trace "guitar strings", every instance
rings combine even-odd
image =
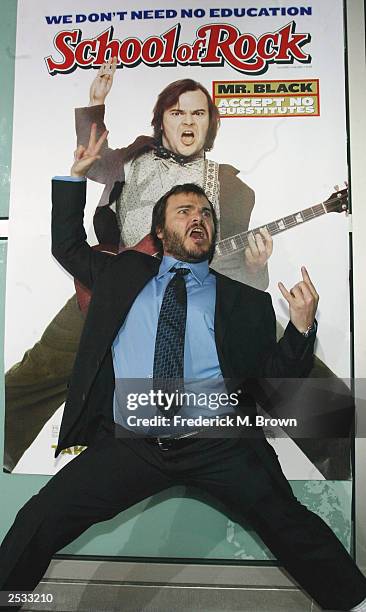
[[[249,246],[248,236],[259,232],[259,229],[266,228],[271,235],[275,235],[286,230],[323,215],[328,212],[325,206],[336,202],[338,203],[345,198],[345,196],[331,198],[323,203],[315,205],[309,208],[284,217],[277,220],[245,232],[237,234],[221,240],[216,246],[216,253],[219,255],[227,255],[237,250],[243,249]]]

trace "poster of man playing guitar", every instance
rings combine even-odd
[[[287,77],[319,77],[322,104],[320,116],[238,117],[230,121],[215,108],[211,98],[212,84],[219,77],[246,78],[233,71],[224,74],[218,68],[180,67],[150,69],[147,65],[124,70],[111,55],[95,74],[78,68],[73,73],[48,77],[52,84],[45,95],[38,87],[37,96],[60,113],[60,124],[57,128],[59,146],[56,155],[62,172],[63,150],[68,151],[72,139],[71,106],[76,106],[77,145],[85,146],[93,122],[99,134],[106,125],[110,132],[108,141],[89,183],[89,207],[94,219],[94,230],[90,230],[90,241],[116,252],[121,246],[132,248],[147,235],[152,205],[172,184],[190,181],[203,183],[219,215],[220,230],[213,267],[236,279],[269,291],[272,295],[278,319],[285,319],[283,303],[277,296],[277,281],[285,274],[289,280],[299,265],[306,264],[320,289],[319,338],[316,351],[324,374],[338,381],[340,394],[345,392],[340,379],[349,377],[349,339],[348,260],[347,227],[348,189],[342,184],[347,177],[344,102],[341,95],[331,107],[331,86],[335,68],[312,42],[313,65],[287,68]],[[53,319],[59,324],[58,311],[73,292],[73,282],[63,276],[59,284],[59,296],[50,295],[36,322],[15,342],[7,342],[7,394],[5,451],[8,455],[8,467],[12,469],[47,421],[63,403],[71,361],[61,357],[62,337],[52,347],[55,327],[48,327]],[[349,460],[339,440],[335,441],[337,450],[333,463],[329,461],[330,451],[322,441],[306,441],[301,449],[309,462],[306,469],[318,478],[349,478]],[[7,338],[13,338],[22,297],[21,280],[15,288],[9,287],[7,294]],[[62,325],[69,329],[68,317],[72,308],[73,323],[81,332],[82,318],[75,302],[61,313]],[[42,370],[46,357],[40,358],[42,335],[46,327],[47,356],[53,351],[45,376]],[[18,264],[14,261],[15,245],[9,244],[8,275],[18,276]],[[13,166],[13,177],[21,166],[24,175],[23,153],[17,150]],[[283,73],[280,66],[272,66],[267,76],[269,80],[279,81]],[[46,263],[46,278],[61,274],[55,263]],[[78,287],[78,304],[83,311],[87,306],[87,295]],[[31,122],[27,121],[23,136],[34,142]],[[88,23],[84,28],[89,34],[99,26]],[[149,23],[134,23],[146,34]],[[14,177],[13,202],[20,185]],[[33,251],[38,262],[42,257],[36,244]],[[33,371],[39,357],[41,361],[39,375]],[[15,470],[28,472],[24,461]],[[152,251],[147,238],[141,248]],[[215,121],[217,133],[208,133]],[[17,79],[25,79],[20,66]],[[46,392],[41,377],[48,379]],[[65,97],[65,86],[71,95]],[[49,139],[46,128],[43,139]],[[87,91],[91,84],[89,102]]]

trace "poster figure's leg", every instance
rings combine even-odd
[[[280,416],[300,415],[300,420],[303,416],[308,422],[313,421],[313,430],[309,437],[296,437],[294,440],[297,445],[323,475],[327,480],[348,480],[351,476],[351,429],[353,421],[354,407],[354,402],[351,391],[342,379],[337,377],[329,367],[318,357],[314,354],[314,365],[307,378],[295,392],[296,385],[292,385],[290,381],[281,381],[281,392],[276,397],[276,405],[272,407],[269,400],[269,414],[274,410]],[[284,332],[282,327],[277,321],[277,341],[281,338]],[[293,430],[283,427],[284,431],[291,436]]]
[[[48,420],[65,401],[67,386],[72,369],[84,322],[74,295],[58,313],[47,327],[39,341],[29,350],[25,354],[21,362],[17,363],[6,373],[5,380],[6,412],[5,417],[4,468],[11,471]]]

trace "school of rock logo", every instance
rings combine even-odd
[[[310,63],[312,57],[302,49],[311,39],[310,33],[297,33],[295,20],[273,32],[265,33],[257,37],[250,33],[241,33],[237,27],[229,24],[206,24],[197,29],[196,38],[192,44],[180,43],[181,26],[177,24],[160,36],[154,35],[142,40],[136,37],[129,37],[121,41],[114,37],[114,26],[110,27],[95,37],[83,40],[81,29],[59,31],[54,38],[54,46],[59,56],[47,56],[45,60],[48,71],[51,75],[73,72],[77,67],[82,68],[99,67],[110,57],[117,57],[119,68],[136,66],[141,63],[150,66],[174,66],[178,65],[222,66],[226,63],[239,72],[259,76],[267,71],[270,64]]]

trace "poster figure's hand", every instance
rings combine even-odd
[[[98,71],[97,75],[93,81],[90,88],[90,93],[89,106],[104,104],[106,96],[107,96],[112,86],[114,74],[117,66],[117,57],[111,58],[103,64]]]
[[[303,280],[298,283],[289,291],[285,288],[282,282],[277,283],[282,295],[289,304],[289,309],[290,319],[299,332],[303,333],[310,329],[314,322],[316,312],[319,299],[318,294],[313,284],[305,267],[302,265],[301,270]]]
[[[273,240],[267,228],[261,228],[259,233],[255,234],[251,233],[248,236],[249,245],[245,250],[245,263],[248,273],[254,275],[261,271],[265,266],[273,250]]]
[[[97,127],[95,123],[93,123],[91,129],[88,146],[86,148],[82,145],[79,145],[74,154],[74,162],[71,168],[71,176],[78,177],[84,177],[94,162],[101,157],[99,153],[103,144],[107,137],[109,131],[105,130],[98,140],[96,138],[96,131]]]

